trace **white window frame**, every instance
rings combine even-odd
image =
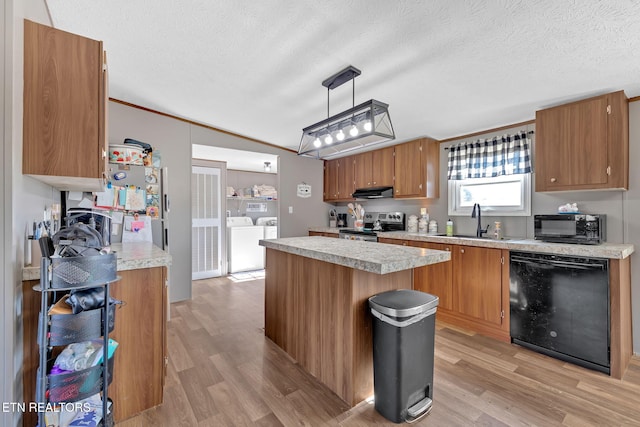
[[[497,177],[487,178],[478,178],[463,180],[448,180],[448,215],[453,216],[467,216],[471,215],[472,207],[463,207],[458,205],[460,187],[470,183],[478,184],[487,183],[486,184],[519,181],[521,190],[522,202],[520,206],[514,207],[493,206],[481,204],[482,216],[531,216],[531,174],[518,174],[514,175],[505,175]]]

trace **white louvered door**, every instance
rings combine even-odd
[[[222,179],[222,169],[215,167],[192,166],[192,268],[192,280],[221,276],[223,272],[223,229],[224,223],[222,194],[225,194]]]

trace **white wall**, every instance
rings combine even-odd
[[[279,191],[280,237],[306,235],[309,224],[316,224],[324,219],[326,209],[322,199],[323,166],[321,161],[299,157],[291,152],[255,142],[168,117],[114,102],[109,102],[109,143],[120,143],[127,137],[148,143],[161,152],[163,166],[169,167],[169,195],[171,202],[169,246],[173,260],[170,270],[170,300],[174,302],[191,298],[191,203],[190,199],[191,161],[191,144],[197,144],[274,154],[279,156],[279,181],[277,187]],[[307,200],[296,197],[296,185],[302,182],[312,185],[313,196]],[[290,205],[293,209],[293,214],[287,213]]]

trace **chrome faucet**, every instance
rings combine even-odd
[[[488,233],[489,225],[487,225],[486,229],[483,229],[481,223],[481,211],[480,204],[476,203],[475,202],[471,216],[471,218],[476,218],[477,216],[477,226],[476,237],[481,238],[484,234]]]

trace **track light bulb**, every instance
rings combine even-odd
[[[359,132],[356,126],[354,124],[349,131],[349,134],[353,137],[357,136]]]
[[[313,146],[317,148],[321,146],[321,142],[319,138],[317,136],[316,139],[314,141]]]
[[[332,138],[331,134],[327,134],[327,135],[324,140],[324,142],[328,145],[332,143],[333,143],[333,136]]]
[[[370,132],[372,130],[372,126],[371,121],[368,120],[364,122],[363,127],[366,132]]]
[[[342,129],[340,129],[336,136],[337,140],[339,141],[343,141],[345,139],[345,135]]]

